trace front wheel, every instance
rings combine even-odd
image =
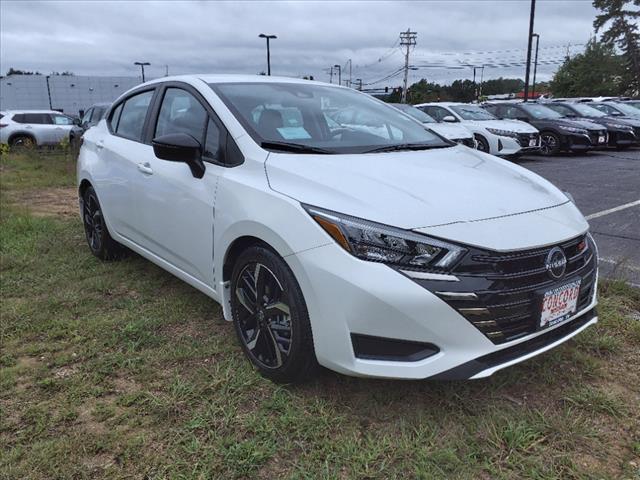
[[[234,325],[243,350],[249,359],[262,375],[278,383],[297,383],[308,379],[313,376],[318,366],[315,355],[308,311],[300,288],[292,272],[282,258],[267,248],[260,246],[254,246],[244,251],[239,257],[234,266],[231,282],[231,306]]]
[[[477,144],[476,149],[485,153],[490,153],[490,147],[488,142],[483,136],[479,135],[475,135],[475,140],[476,138]]]
[[[541,146],[540,150],[543,155],[547,156],[551,155],[555,155],[559,152],[560,148],[560,141],[559,137],[555,134],[551,132],[543,132],[541,135]]]

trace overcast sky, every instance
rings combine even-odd
[[[133,61],[149,61],[148,77],[163,76],[167,64],[170,74],[206,72],[255,73],[266,70],[265,44],[259,33],[276,34],[279,39],[271,41],[272,74],[293,76],[312,75],[318,80],[329,80],[328,67],[335,64],[345,65],[343,80],[348,77],[347,59],[353,59],[352,79],[362,78],[365,83],[375,82],[403,66],[403,55],[397,44],[399,32],[408,28],[418,32],[417,45],[410,55],[410,63],[417,66],[430,65],[411,72],[412,82],[424,77],[431,81],[449,82],[456,78],[472,78],[472,68],[450,69],[461,64],[517,64],[525,61],[530,1],[414,1],[406,2],[366,1],[306,1],[284,2],[250,1],[217,2],[209,1],[48,1],[38,2],[2,0],[0,4],[0,70],[4,75],[10,67],[47,73],[68,70],[80,75],[139,75],[139,67],[133,66]],[[593,31],[592,23],[596,13],[589,0],[537,0],[535,31],[541,35],[538,76],[542,81],[549,78],[558,65],[541,65],[563,59],[568,43],[572,53],[579,52]],[[501,76],[524,77],[524,66],[485,68],[484,79]],[[374,85],[401,85],[399,75]],[[450,68],[435,68],[436,63]]]

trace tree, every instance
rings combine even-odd
[[[593,38],[587,44],[584,52],[566,60],[555,74],[550,84],[551,90],[554,96],[559,97],[600,96],[610,96],[619,95],[623,88],[625,80],[625,71],[623,59],[615,53],[614,47],[600,42]]]
[[[634,10],[634,7],[640,7],[640,0],[593,0],[593,6],[602,12],[597,16],[593,23],[596,33],[608,26],[601,36],[601,41],[608,46],[617,45],[624,54],[624,62],[627,90],[627,94],[636,95],[640,93],[640,34],[638,30],[638,22],[640,18],[640,8]]]
[[[10,67],[7,73],[7,76],[14,75],[41,75],[41,73],[37,71],[34,72],[30,71],[25,71],[17,69],[15,69],[12,67]]]

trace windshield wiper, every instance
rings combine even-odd
[[[334,154],[335,152],[318,147],[295,143],[283,142],[266,141],[261,143],[261,147],[266,149],[283,151],[287,152],[304,153],[329,154]]]
[[[370,153],[389,152],[407,150],[422,150],[440,148],[446,148],[452,145],[432,145],[421,143],[408,143],[402,144],[390,145],[379,147],[363,152],[364,153]]]

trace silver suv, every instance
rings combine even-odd
[[[31,147],[51,145],[55,145],[66,139],[73,143],[81,137],[82,130],[78,125],[78,121],[71,117],[55,111],[45,110],[11,110],[0,113],[0,143],[7,144],[13,147]]]

